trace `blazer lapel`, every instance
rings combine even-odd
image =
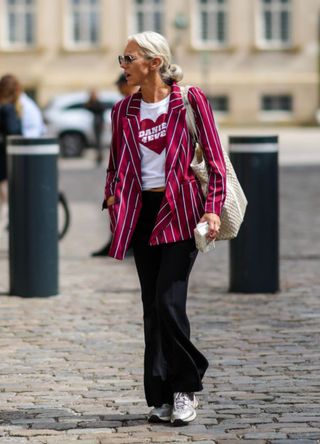
[[[179,184],[176,177],[175,168],[176,163],[179,156],[179,151],[182,145],[182,140],[185,139],[186,116],[186,112],[181,95],[180,88],[177,84],[173,84],[169,104],[167,126],[167,148],[165,168],[166,176],[166,197],[169,203],[171,210],[174,211],[176,198],[179,191]]]
[[[166,165],[166,177],[168,178],[170,172],[174,167],[174,165],[178,157],[178,149],[182,134],[181,135],[185,122],[185,110],[181,96],[180,89],[179,85],[173,84],[169,103],[167,123],[167,137],[166,135],[167,142]]]
[[[140,113],[141,93],[137,92],[139,93],[134,94],[131,99],[128,103],[126,112],[126,116],[122,118],[123,129],[124,133],[124,145],[126,152],[123,154],[126,156],[127,160],[131,162],[131,166],[133,170],[139,184],[140,188],[142,188],[141,177],[141,156],[138,139],[138,136],[140,128]]]

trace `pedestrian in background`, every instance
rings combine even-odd
[[[124,73],[121,73],[115,83],[117,86],[120,93],[124,97],[130,96],[131,95],[135,93],[138,89],[136,86],[130,85],[127,81],[126,77]]]
[[[142,294],[145,341],[144,385],[147,404],[153,407],[148,417],[150,422],[170,421],[175,425],[184,425],[195,419],[198,402],[194,393],[203,389],[202,380],[208,365],[207,360],[190,340],[190,326],[186,311],[188,278],[197,255],[193,232],[198,221],[207,221],[209,225],[209,237],[214,240],[220,228],[220,217],[226,194],[225,163],[210,104],[202,91],[196,87],[189,87],[188,98],[194,112],[198,136],[208,164],[209,180],[207,198],[202,194],[201,187],[190,166],[194,153],[194,146],[186,121],[186,112],[178,83],[183,75],[180,67],[171,64],[171,55],[168,43],[162,35],[152,32],[144,32],[129,37],[123,56],[118,57],[129,85],[140,86],[139,92],[120,101],[113,107],[112,118],[113,136],[105,189],[105,204],[109,211],[113,237],[109,255],[118,259],[123,259],[128,248],[132,246]]]
[[[99,100],[97,92],[93,89],[90,93],[88,102],[86,104],[86,109],[90,111],[93,115],[93,130],[95,139],[97,154],[96,161],[99,166],[103,160],[102,147],[102,136],[104,124],[104,113],[107,107]]]
[[[22,134],[21,116],[22,112],[21,105],[19,101],[20,92],[21,92],[19,83],[13,76],[3,76],[0,80],[0,192],[1,226],[3,227],[7,226],[8,210],[7,167],[6,144],[6,137],[9,135],[17,135]]]
[[[122,73],[118,78],[116,82],[115,83],[117,86],[120,93],[121,94],[125,97],[130,95],[137,91],[137,87],[128,84],[124,73]],[[109,251],[111,244],[111,238],[103,247],[98,250],[91,253],[91,256],[94,257],[108,256]]]
[[[7,74],[0,79],[6,84],[14,85],[15,89],[15,93],[17,97],[17,101],[21,116],[22,126],[22,135],[25,137],[39,137],[45,134],[46,130],[41,111],[37,104],[24,92],[21,84],[17,77],[12,74]]]

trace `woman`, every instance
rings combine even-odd
[[[193,108],[199,137],[210,169],[210,178],[207,199],[203,196],[200,185],[190,167],[194,149],[186,121],[186,113],[178,84],[182,77],[181,69],[176,65],[171,65],[171,53],[167,42],[162,35],[152,32],[144,32],[129,37],[123,56],[119,56],[120,65],[126,76],[128,84],[141,87],[139,92],[116,103],[112,113],[113,137],[105,190],[105,204],[109,209],[113,239],[109,255],[122,260],[128,248],[132,245],[137,270],[141,286],[144,317],[145,349],[144,387],[148,405],[153,407],[148,417],[150,422],[170,421],[175,425],[184,425],[195,419],[198,402],[193,392],[202,391],[202,379],[208,366],[207,360],[190,341],[190,327],[186,312],[187,287],[189,275],[197,255],[193,234],[193,230],[199,221],[207,221],[209,225],[209,236],[214,240],[219,230],[221,212],[225,197],[225,166],[218,136],[209,103],[200,88],[190,87],[188,99]]]
[[[1,217],[2,222],[5,226],[7,223],[7,166],[6,155],[6,137],[9,135],[14,135],[21,134],[21,125],[20,114],[21,110],[19,102],[20,91],[20,86],[17,80],[12,75],[5,75],[0,80],[0,195]]]

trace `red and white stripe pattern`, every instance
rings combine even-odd
[[[170,96],[167,121],[167,140],[165,169],[166,175],[166,184],[165,193],[150,240],[150,245],[175,242],[193,237],[193,230],[204,212],[212,212],[220,215],[225,198],[226,190],[226,177],[225,165],[220,142],[210,105],[204,94],[199,88],[193,87],[189,88],[188,99],[194,110],[199,139],[205,155],[210,171],[208,193],[206,201],[203,196],[200,185],[193,173],[190,164],[194,154],[194,149],[191,137],[189,133],[186,121],[186,111],[184,107],[179,86],[174,83]],[[112,124],[113,136],[105,189],[105,200],[114,194],[116,203],[109,207],[113,240],[109,255],[118,259],[123,259],[128,248],[138,219],[142,204],[141,169],[141,157],[139,148],[138,137],[140,126],[140,114],[141,92],[124,99],[116,104],[112,113]]]

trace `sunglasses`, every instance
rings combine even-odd
[[[118,58],[119,64],[130,64],[135,60],[138,58],[131,55],[119,55]]]

